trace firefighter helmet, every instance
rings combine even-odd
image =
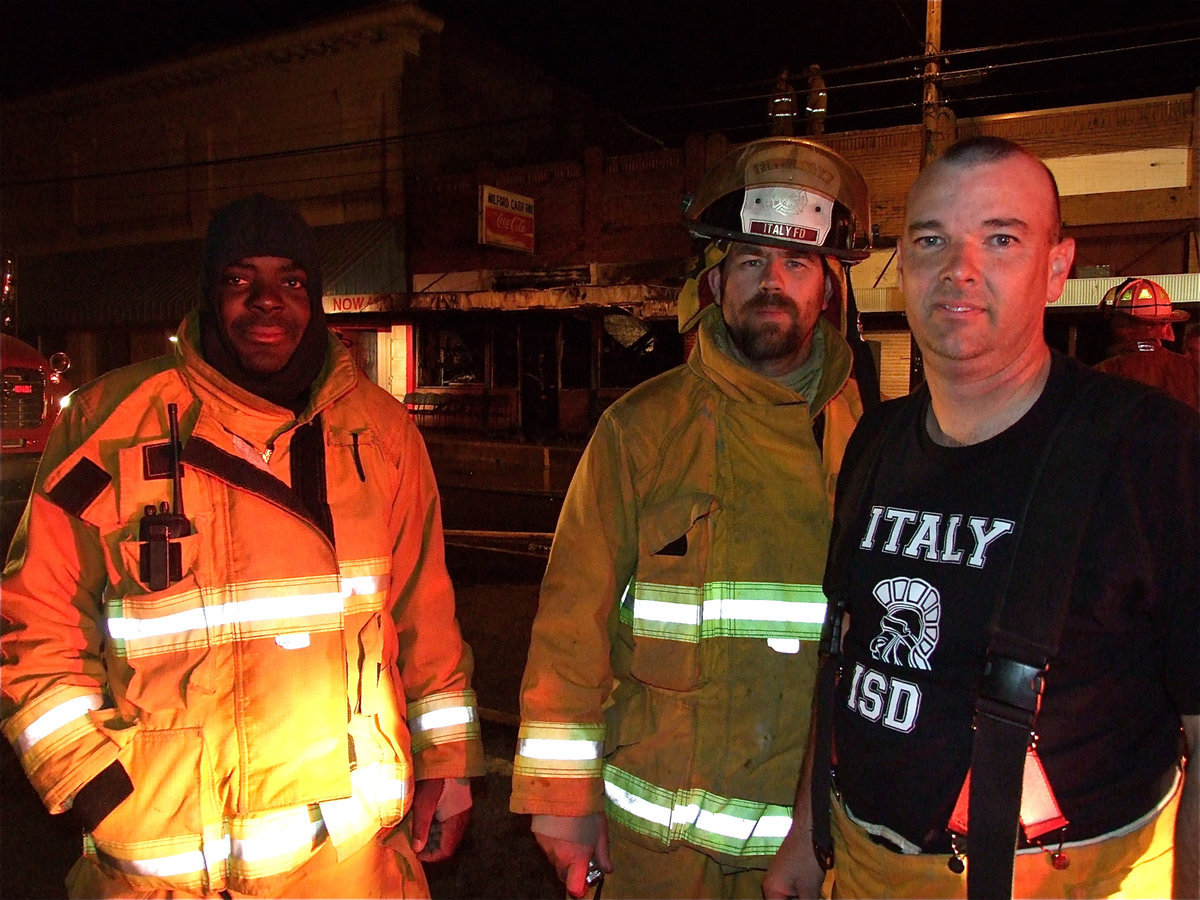
[[[1186,311],[1173,309],[1170,298],[1165,289],[1154,281],[1144,278],[1128,278],[1106,292],[1101,301],[1101,308],[1107,312],[1117,312],[1138,320],[1157,323],[1181,321],[1189,316]]]
[[[696,235],[715,240],[730,240],[785,247],[796,247],[836,257],[852,264],[869,256],[870,236],[870,208],[866,183],[858,171],[836,152],[812,141],[791,137],[773,137],[750,142],[729,152],[703,175],[696,189],[684,206],[685,225]]]

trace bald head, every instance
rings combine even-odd
[[[898,244],[897,265],[909,326],[923,353],[930,381],[982,383],[1010,372],[1041,372],[1050,355],[1042,334],[1045,306],[1059,298],[1074,260],[1074,240],[1061,237],[1054,181],[1040,160],[1013,143],[991,139],[975,139],[955,146],[921,173],[907,196],[904,231]]]
[[[1050,218],[1052,229],[1049,236],[1052,243],[1057,243],[1061,238],[1062,224],[1060,196],[1054,175],[1040,158],[1021,145],[1003,138],[992,136],[975,136],[958,141],[952,145],[928,167],[922,171],[910,192],[910,196],[927,181],[938,177],[940,171],[947,167],[968,168],[997,163],[1014,158],[1021,158],[1030,162],[1044,177],[1045,192],[1044,197],[1051,209]]]

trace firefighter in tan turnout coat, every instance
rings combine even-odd
[[[825,599],[820,588],[830,526],[832,493],[845,443],[862,410],[850,345],[822,310],[845,322],[846,265],[866,255],[869,210],[864,181],[848,163],[819,144],[775,137],[736,149],[705,175],[688,210],[688,227],[709,241],[702,266],[681,297],[681,330],[699,324],[697,343],[686,364],[635,388],[604,413],[575,474],[559,521],[544,581],[522,688],[522,719],[513,781],[512,810],[533,815],[533,831],[572,895],[582,895],[588,866],[606,873],[605,897],[758,897],[762,874],[786,831],[809,728],[809,708]]]

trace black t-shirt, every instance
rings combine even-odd
[[[924,406],[881,452],[864,501],[857,510],[838,508],[834,534],[851,543],[846,601],[850,619],[834,710],[836,783],[854,817],[888,828],[928,852],[948,852],[946,824],[970,764],[975,691],[988,644],[988,624],[1008,572],[1033,471],[1047,437],[1086,378],[1106,378],[1115,392],[1124,384],[1055,354],[1046,390],[1022,419],[1001,434],[977,445],[950,449],[932,443],[924,426]],[[1138,406],[1106,464],[1080,554],[1059,654],[1050,666],[1037,727],[1039,753],[1068,824],[1063,839],[1070,841],[1102,834],[1136,819],[1161,800],[1179,756],[1179,715],[1200,714],[1200,431],[1194,411],[1157,392]],[[860,465],[868,436],[879,427],[879,415],[864,418],[847,449],[842,475]],[[840,584],[841,573],[828,573],[827,586]],[[1069,561],[1046,559],[1046,567]]]

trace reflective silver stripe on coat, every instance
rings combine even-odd
[[[104,700],[99,693],[75,697],[56,706],[40,716],[21,733],[16,740],[16,747],[22,757],[39,742],[64,726],[78,719],[86,718],[89,712],[103,708]]]

